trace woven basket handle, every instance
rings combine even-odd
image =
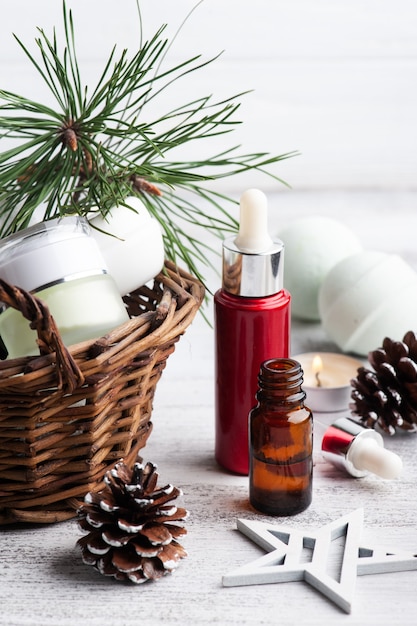
[[[20,288],[9,284],[0,278],[0,301],[17,310],[30,322],[30,328],[36,331],[38,337],[37,341],[41,356],[56,353],[56,369],[58,380],[58,387],[66,392],[70,393],[84,382],[84,376],[63,342],[55,322],[46,304],[36,297]],[[25,371],[30,371],[30,364]]]

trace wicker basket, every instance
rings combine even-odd
[[[86,493],[101,488],[104,473],[121,458],[131,464],[146,443],[152,427],[150,420],[155,389],[168,357],[174,350],[175,344],[194,317],[204,297],[204,288],[198,280],[167,262],[164,271],[155,278],[153,288],[142,287],[125,298],[131,319],[104,337],[65,348],[48,310],[40,300],[17,288],[0,281],[0,300],[21,311],[38,333],[40,356],[13,359],[0,362],[0,524],[23,522],[50,523],[72,518]]]

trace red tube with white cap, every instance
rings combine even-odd
[[[227,470],[240,474],[249,474],[248,414],[254,404],[257,387],[257,379],[261,363],[272,358],[287,358],[289,354],[290,324],[290,295],[283,287],[283,242],[270,238],[267,228],[267,197],[258,189],[249,189],[242,194],[240,201],[240,228],[238,234],[223,242],[222,288],[217,291],[214,297],[215,345],[215,411],[216,417],[215,456],[219,464]]]

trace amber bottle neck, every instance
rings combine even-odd
[[[299,405],[304,402],[306,395],[302,388],[303,376],[303,372],[299,363],[292,359],[270,359],[262,363],[258,377],[258,389],[256,397],[259,402],[277,402],[292,405]]]

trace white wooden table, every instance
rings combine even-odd
[[[157,582],[138,586],[121,584],[101,576],[92,568],[82,563],[76,541],[82,534],[74,521],[43,527],[7,528],[0,530],[0,626],[122,626],[168,624],[216,624],[241,626],[245,624],[320,625],[350,624],[409,625],[417,623],[417,571],[358,576],[352,613],[348,615],[304,582],[226,588],[222,586],[222,575],[264,554],[262,550],[236,530],[236,518],[289,524],[295,529],[316,529],[360,507],[364,507],[363,541],[417,553],[417,473],[417,436],[398,436],[386,440],[385,446],[401,455],[405,467],[400,479],[390,482],[373,477],[354,479],[325,462],[320,453],[320,435],[316,435],[313,502],[308,510],[292,518],[275,520],[256,513],[248,504],[248,478],[228,474],[218,468],[213,458],[214,436],[213,391],[213,332],[199,315],[178,345],[158,386],[153,416],[154,430],[142,456],[158,465],[161,483],[170,482],[183,489],[183,504],[189,510],[188,533],[182,542],[189,554],[174,574]],[[369,209],[363,220],[363,235],[378,240],[389,250],[394,236],[390,207],[396,198],[388,197],[375,202],[375,211]],[[320,326],[293,323],[292,352],[332,348]],[[415,234],[408,235],[408,221],[415,198],[410,194],[396,215],[405,238],[398,241],[414,263],[411,247]],[[361,212],[359,198],[353,199],[349,219]],[[303,197],[293,201],[301,214],[308,206]],[[331,423],[335,415],[316,415],[317,423]],[[376,231],[374,218],[377,213],[381,217]],[[331,212],[321,199],[323,212]]]

